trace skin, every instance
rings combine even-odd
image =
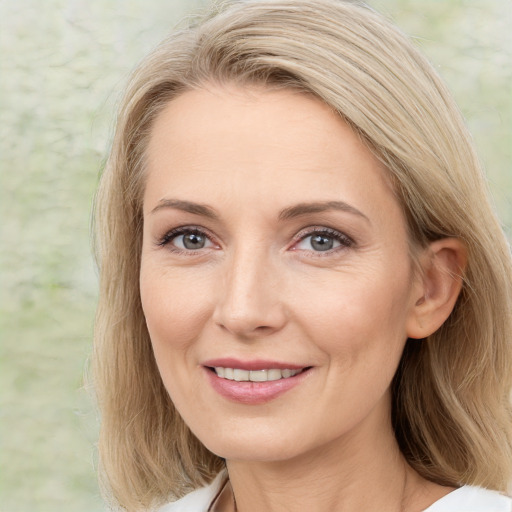
[[[393,434],[390,418],[390,386],[407,337],[422,338],[436,330],[449,315],[461,286],[450,274],[464,265],[464,248],[454,239],[439,240],[418,255],[425,272],[420,277],[413,272],[405,218],[382,166],[346,124],[318,99],[292,91],[212,85],[185,93],[169,103],[154,124],[148,148],[147,180],[144,197],[144,233],[140,281],[143,307],[159,370],[169,394],[186,423],[210,451],[226,459],[230,480],[239,511],[299,511],[422,510],[451,490],[423,480],[403,461]],[[299,385],[267,403],[251,405],[230,401],[217,393],[210,384],[203,362],[223,356],[245,360],[262,359],[312,367]],[[337,201],[349,206],[283,217],[282,213],[299,204]],[[185,248],[183,236],[171,231],[183,226],[204,232],[204,246],[195,250]],[[312,243],[312,236],[327,228],[323,235],[334,248],[320,252]],[[227,488],[216,510],[233,510],[231,488]],[[208,206],[214,217],[205,214],[175,201],[186,201]]]

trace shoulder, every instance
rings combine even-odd
[[[168,504],[160,508],[157,512],[207,512],[211,504],[223,486],[226,480],[226,473],[221,471],[209,485],[199,489],[197,489],[177,501]]]
[[[448,494],[436,502],[423,512],[512,512],[512,499],[505,495],[495,491],[473,486],[464,486]]]

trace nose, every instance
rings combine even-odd
[[[279,277],[279,269],[263,254],[256,255],[247,251],[237,253],[226,264],[221,285],[219,289],[219,299],[214,310],[213,319],[218,326],[239,338],[249,339],[272,334],[282,329],[287,321],[287,314],[284,302],[282,283]]]

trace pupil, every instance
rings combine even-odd
[[[333,240],[332,238],[321,235],[316,235],[312,237],[311,244],[314,249],[318,251],[326,251],[332,249],[333,245]]]
[[[188,249],[199,249],[204,247],[205,241],[203,236],[202,235],[191,233],[193,234],[188,234],[183,237],[183,245]]]

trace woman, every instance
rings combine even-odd
[[[163,42],[135,71],[120,111],[113,147],[99,188],[96,216],[101,288],[96,331],[95,372],[101,414],[100,463],[106,491],[125,510],[149,510],[171,501],[161,511],[357,510],[455,512],[512,510],[512,501],[504,494],[512,478],[511,446],[510,257],[507,244],[490,204],[470,139],[452,99],[429,64],[400,32],[367,7],[343,0],[250,0],[231,3]]]

